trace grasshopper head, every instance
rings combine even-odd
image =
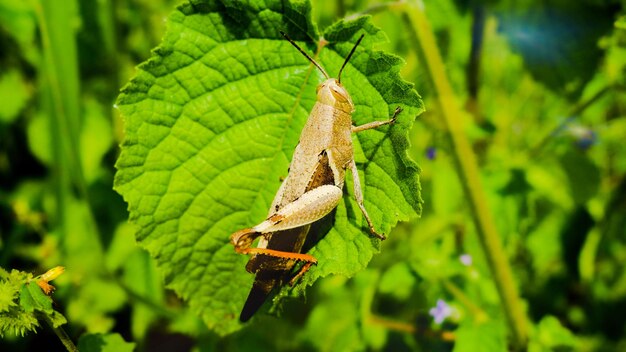
[[[325,81],[317,87],[317,96],[320,103],[332,106],[342,111],[350,114],[354,112],[354,106],[350,95],[337,79],[331,78]]]

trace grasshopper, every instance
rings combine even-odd
[[[317,264],[317,259],[307,253],[300,253],[311,224],[318,221],[331,212],[340,203],[347,168],[351,171],[356,201],[373,235],[384,241],[385,236],[377,232],[363,204],[363,194],[354,157],[351,134],[393,123],[402,109],[398,107],[390,120],[372,122],[359,126],[352,126],[352,114],[355,110],[351,97],[341,83],[342,72],[364,36],[361,35],[341,66],[337,79],[331,78],[318,63],[285,34],[280,33],[323,74],[326,80],[317,87],[317,100],[302,131],[291,162],[287,176],[283,181],[270,207],[268,217],[256,226],[238,231],[231,235],[230,240],[237,253],[253,255],[246,266],[247,271],[256,275],[252,289],[242,310],[240,320],[244,323],[260,308],[274,287],[282,285],[287,279],[297,262],[304,262],[299,270],[288,282],[292,285],[309,270],[312,265]],[[258,246],[252,247],[253,241],[259,237]]]

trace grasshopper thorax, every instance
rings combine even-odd
[[[317,101],[320,103],[331,106],[346,113],[350,114],[354,112],[354,106],[351,98],[348,92],[338,80],[333,78],[329,78],[317,87]]]

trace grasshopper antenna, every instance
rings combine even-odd
[[[331,78],[329,76],[323,68],[312,58],[302,49],[289,37],[284,32],[280,31],[280,34],[294,46],[299,51],[312,63],[320,70],[325,77],[327,79]]]
[[[359,38],[354,46],[346,58],[341,68],[340,69],[337,80],[338,83],[340,83],[341,79],[341,74],[346,65],[355,51],[357,47],[360,43],[364,36],[364,34],[362,34]]]

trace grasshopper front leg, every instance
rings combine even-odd
[[[382,240],[386,240],[386,236],[377,232],[374,227],[373,223],[364,205],[364,200],[357,167],[355,161],[351,160],[349,164],[350,169],[353,179],[353,186],[354,190],[355,198],[359,207],[367,222],[371,233],[375,236]]]
[[[389,120],[381,121],[375,121],[361,125],[362,126],[352,126],[352,133],[356,133],[367,130],[394,123],[396,120],[397,115],[403,111],[402,107],[397,107],[394,112],[392,116]]]
[[[382,240],[386,239],[385,235],[381,234],[376,231],[364,205],[363,195],[357,168],[355,161],[351,160],[348,165],[352,174],[354,191],[356,201],[368,224],[371,233]],[[389,120],[372,122],[359,126],[352,126],[352,132],[357,133],[362,131],[379,127],[385,125],[394,123],[398,114],[404,110],[400,107],[397,107],[394,112],[393,116]]]

